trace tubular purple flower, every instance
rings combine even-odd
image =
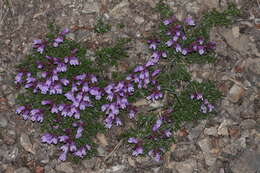
[[[65,28],[61,33],[61,35],[67,35],[65,34],[69,33],[69,29],[67,28]]]
[[[137,66],[134,70],[134,72],[140,72],[144,70],[144,67],[142,66]]]
[[[19,114],[25,110],[26,109],[25,106],[21,106],[16,109],[16,113]]]
[[[191,18],[193,17],[188,17],[185,19],[185,23],[190,26],[195,26],[195,23],[193,19]]]
[[[73,152],[77,151],[77,148],[75,143],[74,142],[70,143],[70,144],[69,148],[71,152]]]
[[[64,135],[65,136],[59,136],[58,138],[60,142],[62,142],[66,143],[67,140],[69,140],[69,137]]]
[[[156,122],[152,128],[153,131],[157,131],[160,127],[162,124],[162,120],[160,117]]]
[[[121,126],[122,125],[122,121],[117,117],[115,121],[116,125],[117,126]]]
[[[128,139],[128,143],[130,143],[137,144],[138,142],[139,141],[135,138],[132,137]]]
[[[70,57],[70,62],[69,60],[70,65],[77,66],[75,65],[79,65],[79,62],[77,58],[75,57]]]
[[[157,76],[160,72],[160,69],[155,70],[152,74],[152,78],[153,77]]]
[[[143,154],[143,148],[140,146],[136,147],[137,148],[133,151],[132,155],[134,156],[137,156],[141,154]]]
[[[203,113],[207,113],[207,108],[203,103],[200,108],[200,111]]]
[[[207,105],[208,111],[208,112],[212,112],[215,107],[211,104],[209,104]]]
[[[82,135],[83,129],[84,131],[83,127],[79,127],[77,130],[75,138],[77,139],[81,137]]]
[[[189,49],[186,48],[182,49],[181,53],[184,55],[187,55],[188,54],[188,50]]]
[[[15,78],[15,83],[17,84],[18,83],[22,83],[23,82],[22,77],[23,77],[23,73],[21,72],[17,74]]]
[[[83,158],[86,154],[86,148],[85,147],[81,147],[79,150],[74,153],[74,155],[79,156],[77,157]]]

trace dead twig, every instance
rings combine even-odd
[[[104,161],[105,161],[114,155],[115,152],[119,149],[123,142],[123,140],[122,138],[119,142],[114,148],[104,159]]]

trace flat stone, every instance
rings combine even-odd
[[[110,11],[110,15],[116,18],[119,18],[123,16],[128,14],[129,10],[129,2],[128,0],[124,0],[122,1],[118,4]]]
[[[250,43],[248,36],[244,34],[241,34],[240,37],[236,38],[235,37],[233,33],[232,34],[232,29],[226,29],[221,32],[221,33],[229,45],[234,49],[239,52],[243,54],[247,54],[249,49],[249,41]]]
[[[8,122],[6,118],[5,118],[3,114],[0,114],[0,128],[6,128],[8,124]]]
[[[244,90],[243,88],[236,84],[234,84],[229,91],[228,95],[228,99],[232,102],[235,103],[239,101],[242,96],[243,96],[245,91]]]
[[[218,134],[217,127],[209,127],[211,128],[207,128],[204,130],[204,134],[210,136],[218,136]]]
[[[34,154],[36,153],[35,149],[34,149],[32,144],[28,135],[24,133],[22,133],[20,137],[20,143],[22,146],[26,151],[31,153]]]
[[[16,169],[14,173],[31,173],[31,171],[27,168],[24,167]]]
[[[211,166],[215,164],[217,158],[212,155],[211,155],[210,151],[211,153],[211,148],[209,138],[205,138],[205,139],[200,140],[198,143],[202,151],[205,161],[208,166]]]
[[[196,167],[196,161],[191,159],[187,160],[183,162],[176,162],[176,166],[175,167],[179,173],[193,173],[193,172]]]
[[[73,173],[74,171],[71,165],[71,163],[67,162],[63,162],[65,163],[62,163],[56,166],[55,169],[58,171],[66,173]]]
[[[260,154],[253,151],[246,151],[236,160],[231,162],[231,169],[233,172],[234,173],[256,173],[260,171]]]
[[[242,121],[240,125],[243,129],[251,129],[255,127],[256,123],[256,121],[252,119],[247,119],[243,121]]]
[[[219,5],[219,1],[215,0],[203,0],[203,4],[204,4],[210,9],[217,9]]]
[[[145,21],[143,17],[138,16],[134,19],[136,23],[140,25]]]
[[[6,158],[6,160],[11,161],[15,161],[17,158],[19,153],[19,149],[15,146],[9,150],[6,151],[4,155],[4,158]]]
[[[94,168],[97,161],[97,159],[93,158],[88,160],[83,160],[82,163],[85,168],[90,169]]]
[[[113,166],[109,169],[106,170],[107,173],[124,173],[124,169],[126,168],[125,165],[116,165],[114,166]]]
[[[218,135],[226,136],[229,135],[228,130],[228,126],[233,125],[233,122],[232,121],[228,119],[224,119],[218,128]]]
[[[98,2],[95,0],[87,0],[84,5],[84,7],[82,11],[84,13],[99,13],[100,10]]]

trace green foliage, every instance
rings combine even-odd
[[[111,30],[111,26],[105,22],[103,22],[105,21],[101,19],[103,18],[99,18],[97,21],[96,25],[94,27],[94,31],[99,34],[103,34],[109,32]]]
[[[160,13],[161,17],[164,18],[168,18],[172,16],[173,14],[172,10],[170,8],[167,4],[164,3],[164,0],[160,0],[156,5],[155,10],[156,12]]]
[[[97,51],[96,50],[95,56],[97,57],[96,62],[99,68],[102,69],[113,66],[116,66],[119,59],[120,60],[123,58],[127,57],[127,55],[125,51],[125,45],[131,40],[128,38],[120,38],[115,45],[108,47],[102,48]]]

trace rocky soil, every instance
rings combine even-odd
[[[0,147],[0,173],[260,173],[260,55],[260,0],[234,0],[242,12],[242,16],[233,25],[228,27],[214,28],[211,32],[211,39],[217,42],[217,60],[216,64],[191,65],[190,69],[194,80],[202,81],[209,79],[217,81],[219,89],[223,94],[223,99],[219,102],[217,116],[198,122],[186,125],[176,134],[177,142],[171,146],[171,151],[166,154],[163,162],[155,163],[149,158],[131,157],[131,153],[123,143],[116,139],[111,139],[100,135],[96,137],[100,144],[98,151],[98,156],[90,160],[84,160],[78,165],[68,162],[61,162],[57,160],[57,151],[55,146],[47,146],[39,142],[40,133],[35,124],[20,120],[14,112],[15,106],[15,99],[18,92],[13,83],[13,76],[15,72],[15,66],[28,54],[33,40],[42,37],[48,32],[47,24],[53,22],[63,28],[67,27],[75,31],[68,36],[81,42],[93,51],[103,45],[108,45],[119,37],[131,37],[133,40],[128,51],[132,64],[138,61],[139,57],[146,58],[150,55],[143,38],[159,23],[159,15],[152,10],[159,0],[29,0],[1,0],[0,5]],[[227,6],[228,0],[167,0],[168,5],[172,8],[180,20],[189,14],[198,20],[202,13],[210,9],[224,10]],[[112,25],[111,31],[102,35],[93,32],[93,28],[98,17],[102,17]],[[125,24],[124,28],[116,27],[120,24]],[[122,70],[126,67],[122,65]]]

